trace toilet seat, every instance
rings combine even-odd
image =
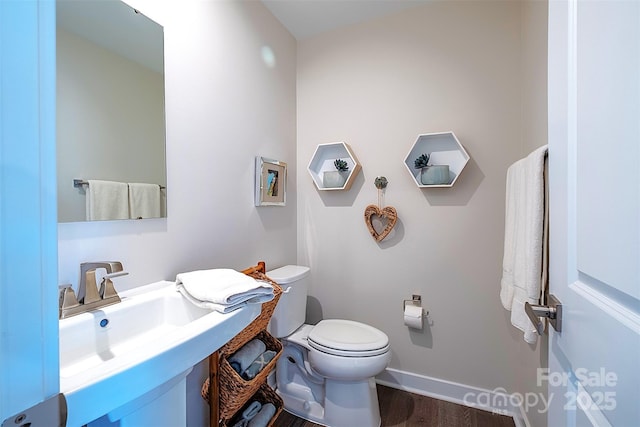
[[[380,355],[386,353],[389,349],[389,341],[387,335],[381,331],[369,325],[354,321],[338,319],[321,320],[309,333],[307,340],[310,347],[319,351],[333,355],[347,357],[364,357]]]

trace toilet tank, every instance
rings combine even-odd
[[[305,322],[309,274],[309,267],[292,265],[288,265],[283,267],[266,272],[267,276],[280,285],[283,291],[271,319],[268,329],[271,335],[277,338],[284,338],[292,333]]]

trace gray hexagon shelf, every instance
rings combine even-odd
[[[469,161],[470,157],[453,132],[447,132],[424,134],[419,135],[405,159],[404,163],[408,171],[417,185],[422,188],[445,187],[452,187],[457,180],[460,174]],[[448,179],[443,179],[436,184],[423,184],[421,178],[422,170],[414,167],[416,159],[423,154],[429,154],[429,166],[436,165],[448,165]]]
[[[361,166],[358,161],[350,146],[343,142],[335,142],[318,145],[308,166],[308,170],[318,190],[349,190],[361,168]],[[338,159],[345,161],[349,169],[339,177],[340,181],[336,183],[329,183],[327,178],[324,177],[326,172],[337,172],[333,162]]]

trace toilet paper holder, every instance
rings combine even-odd
[[[413,296],[412,294],[412,299],[405,299],[403,302],[403,313],[408,305],[412,305],[414,306],[421,307],[422,306],[422,302],[421,295],[418,295],[414,294]],[[424,317],[428,316],[429,312],[428,310],[423,310],[423,317]]]

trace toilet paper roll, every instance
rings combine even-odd
[[[423,329],[423,316],[424,312],[422,307],[414,305],[406,304],[404,311],[404,324],[410,328],[421,330]]]

